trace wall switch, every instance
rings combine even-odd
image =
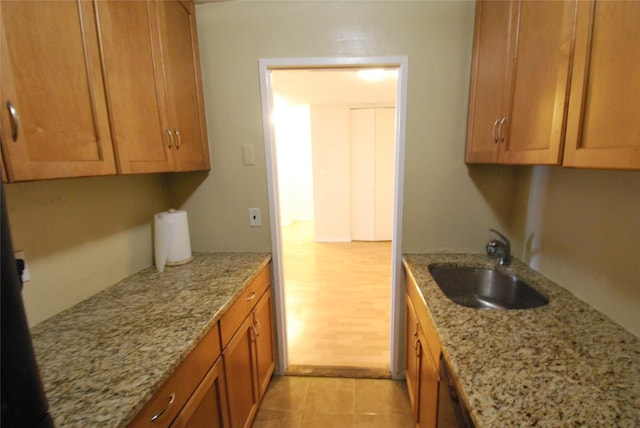
[[[261,220],[260,208],[249,208],[249,222],[250,226],[255,227],[260,226],[262,225]]]
[[[22,274],[22,283],[30,281],[30,274],[27,263],[25,253],[24,251],[19,251],[14,254],[14,256],[16,260],[20,259],[23,260],[24,264],[24,268]]]
[[[255,165],[255,160],[254,145],[252,144],[243,144],[242,147],[243,160],[243,164],[246,166],[251,166]]]

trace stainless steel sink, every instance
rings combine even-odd
[[[481,309],[527,309],[539,307],[548,304],[548,299],[533,288],[514,275],[495,269],[486,268],[441,266],[436,265],[428,267],[437,284],[449,299],[458,304],[469,307]]]

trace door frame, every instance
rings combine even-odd
[[[390,335],[390,372],[393,379],[403,378],[402,350],[404,326],[404,291],[402,269],[402,232],[404,181],[404,159],[406,132],[406,121],[408,62],[408,56],[385,56],[383,57],[343,57],[265,58],[259,59],[259,68],[267,178],[272,255],[273,294],[276,329],[276,351],[277,359],[276,374],[283,375],[288,367],[288,352],[284,280],[282,262],[282,244],[280,226],[279,198],[274,129],[270,120],[273,110],[273,95],[270,71],[280,69],[331,68],[384,67],[398,67],[396,105],[396,140],[394,218],[392,246],[391,328]]]

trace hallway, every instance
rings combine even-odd
[[[313,222],[297,222],[290,226],[282,228],[283,258],[290,369],[296,366],[367,368],[380,372],[389,372],[391,292],[391,241],[375,242],[318,243],[313,241]]]

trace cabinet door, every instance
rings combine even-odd
[[[228,410],[227,406],[225,377],[223,367],[223,358],[218,359],[172,424],[171,428],[199,428],[203,427],[212,428],[227,428],[229,425]]]
[[[640,122],[637,115],[640,110],[640,74],[637,69],[640,62],[640,1],[598,1],[578,1],[573,68],[564,157],[564,166],[630,169],[640,169]]]
[[[160,54],[159,37],[156,24],[157,6],[154,2],[112,0],[96,2],[99,17],[101,38],[106,76],[107,93],[110,112],[112,135],[118,163],[119,172],[123,174],[171,171],[173,167],[170,156],[171,138],[167,131],[168,125]]]
[[[257,411],[259,400],[259,394],[257,386],[257,375],[254,362],[256,358],[254,342],[255,338],[255,329],[252,316],[248,316],[244,321],[226,348],[223,353],[225,374],[227,381],[227,388],[231,428],[246,428],[250,427]]]
[[[417,400],[417,426],[421,428],[436,428],[437,418],[439,376],[437,368],[428,346],[427,338],[422,329],[418,326],[418,339],[417,343],[418,363],[419,378],[417,386],[418,387]]]
[[[506,117],[505,99],[507,98],[506,88],[511,37],[510,26],[511,20],[512,2],[497,0],[477,1],[476,8],[474,46],[467,132],[467,143],[465,161],[471,163],[495,163],[498,159],[499,142],[497,136],[499,126],[502,119]]]
[[[562,151],[565,111],[568,99],[568,84],[575,1],[514,1],[512,24],[514,49],[509,60],[511,80],[507,93],[511,93],[507,119],[501,129],[500,153],[499,162],[510,164],[559,164],[562,156]]]
[[[256,331],[256,339],[255,343],[256,347],[258,390],[260,399],[263,397],[267,389],[276,364],[275,359],[275,352],[273,330],[272,293],[270,288],[262,297],[256,306],[253,316],[254,318],[254,324]]]
[[[408,295],[407,294],[406,317],[406,349],[405,362],[406,372],[405,376],[411,408],[413,409],[414,421],[417,417],[417,402],[416,404],[418,377],[418,323],[414,308]]]
[[[164,66],[169,122],[174,134],[176,171],[181,171],[209,169],[209,156],[203,104],[194,7],[192,3],[175,0],[158,2],[159,10],[158,18],[162,45],[162,58]]]
[[[18,181],[83,176],[115,174],[116,170],[112,147],[102,75],[96,19],[92,3],[87,1],[67,2],[37,1],[0,1],[1,36],[2,42],[0,57],[2,82],[1,95],[1,114],[3,137],[2,147],[10,181]]]

